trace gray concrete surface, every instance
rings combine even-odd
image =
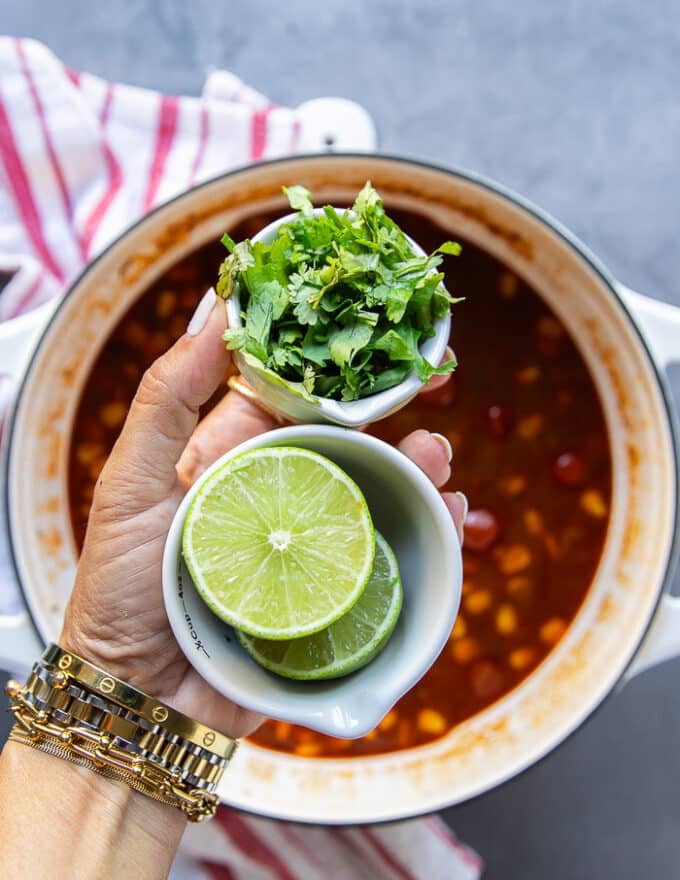
[[[674,0],[549,0],[545,2],[490,0],[403,0],[306,0],[233,2],[124,0],[100,6],[85,0],[26,0],[23,4],[0,0],[0,30],[45,41],[72,67],[173,92],[195,93],[210,65],[227,67],[280,103],[294,104],[327,93],[362,101],[377,121],[383,150],[470,168],[498,179],[547,209],[575,231],[623,281],[650,295],[680,304],[680,160],[680,8]],[[575,880],[582,878],[674,878],[680,876],[680,790],[678,661],[647,673],[606,704],[590,723],[539,765],[502,788],[446,813],[454,829],[486,857],[488,878]],[[676,399],[680,394],[680,371],[672,375]]]

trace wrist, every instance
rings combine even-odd
[[[69,876],[82,878],[136,876],[165,878],[186,825],[186,819],[178,810],[137,793],[121,782],[92,773],[89,769],[56,759],[52,756],[11,741],[5,745],[0,758],[0,822],[3,832],[0,848],[0,861],[10,876]],[[39,846],[14,846],[13,841],[24,840],[31,829],[40,829]]]

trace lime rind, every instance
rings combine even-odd
[[[373,526],[366,501],[358,486],[340,467],[318,453],[295,447],[265,447],[240,454],[228,461],[209,476],[192,501],[184,524],[182,553],[199,595],[220,619],[251,635],[271,640],[288,640],[320,631],[345,614],[358,601],[372,572],[375,543]]]
[[[318,680],[336,678],[358,671],[374,659],[381,651],[394,631],[403,604],[403,591],[396,557],[386,540],[376,531],[376,550],[373,570],[360,600],[344,615],[319,633],[285,642],[255,638],[237,630],[236,634],[240,643],[253,660],[269,671],[286,678],[300,680]],[[377,616],[380,623],[374,624]]]

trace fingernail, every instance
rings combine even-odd
[[[469,503],[467,498],[465,494],[458,490],[455,494],[460,498],[463,505],[463,522],[466,518],[468,513],[469,507]]]
[[[190,320],[186,331],[189,336],[197,336],[204,328],[208,320],[216,300],[216,294],[213,288],[209,288],[200,301],[193,314]]]
[[[450,441],[443,435],[436,432],[431,433],[431,437],[441,444],[445,451],[447,457],[447,461],[451,462],[453,455],[453,450]]]

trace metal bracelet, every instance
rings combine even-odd
[[[74,654],[51,644],[32,671],[25,686],[11,680],[5,688],[17,723],[9,738],[90,768],[103,775],[122,780],[138,791],[181,809],[192,822],[214,814],[218,801],[215,791],[227,764],[238,745],[235,741],[192,720],[108,674]]]

